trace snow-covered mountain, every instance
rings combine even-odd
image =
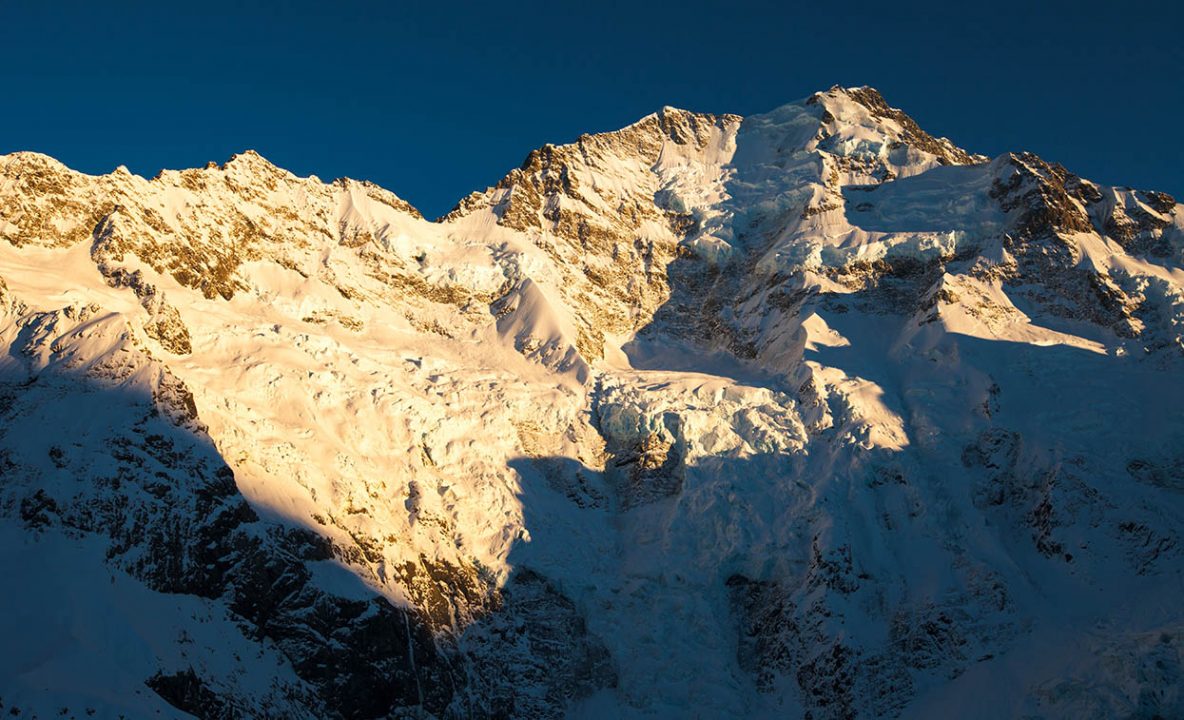
[[[986,159],[931,136],[870,88],[834,88],[759,116],[715,116],[667,108],[623,129],[537,150],[500,182],[431,223],[394,194],[365,182],[296,177],[248,151],[221,165],[140,178],[123,169],[95,178],[31,152],[0,157],[0,565],[6,580],[0,623],[0,712],[19,717],[381,718],[714,717],[1184,717],[1184,685],[1184,208],[1164,193],[1100,186],[1027,152]]]

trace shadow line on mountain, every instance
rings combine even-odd
[[[122,385],[102,373],[119,373],[119,365],[72,368],[56,359],[41,369],[21,352],[32,331],[26,325],[8,348],[10,360],[0,372],[0,467],[4,467],[4,495],[13,519],[32,533],[55,532],[106,538],[108,562],[158,592],[191,595],[220,603],[238,620],[244,638],[275,643],[305,685],[271,687],[309,717],[328,714],[349,718],[383,716],[394,708],[420,706],[440,714],[446,710],[461,679],[452,659],[438,649],[431,626],[418,609],[396,606],[372,591],[362,600],[356,590],[341,594],[320,588],[312,564],[341,562],[333,543],[294,522],[262,521],[237,488],[233,472],[198,423],[184,385],[145,387]],[[176,708],[203,718],[244,718],[260,712],[224,685],[228,677],[205,678],[193,667],[163,667],[144,683]]]
[[[441,718],[553,717],[573,699],[616,684],[616,671],[605,647],[588,633],[582,614],[554,582],[527,564],[514,568],[503,587],[486,588],[446,564],[419,567],[420,577],[445,604],[493,590],[482,606],[467,606],[471,624],[454,627],[436,617],[436,609],[399,605],[374,589],[362,559],[371,549],[341,547],[298,518],[284,516],[272,507],[255,508],[239,489],[232,470],[202,426],[190,394],[168,371],[148,384],[121,376],[120,362],[76,365],[55,351],[46,364],[22,351],[36,345],[37,329],[26,325],[14,338],[0,372],[0,456],[5,504],[27,532],[93,536],[107,544],[107,563],[155,591],[204,598],[225,607],[248,641],[275,643],[304,685],[271,688],[308,717],[372,718],[421,709]],[[266,711],[238,695],[228,675],[205,676],[200,655],[189,666],[163,666],[144,683],[175,708],[202,718],[252,717]],[[536,497],[528,491],[520,499],[531,507]]]

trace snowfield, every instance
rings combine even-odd
[[[1026,152],[986,159],[931,136],[869,88],[834,88],[759,116],[708,115],[667,108],[623,129],[533,151],[522,167],[433,223],[392,193],[365,182],[295,177],[250,151],[202,169],[87,177],[33,152],[0,156],[0,567],[7,580],[0,619],[0,712],[19,717],[381,718],[1184,717],[1184,381],[1184,208],[1164,193],[1099,186]]]

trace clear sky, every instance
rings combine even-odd
[[[434,218],[467,193],[494,183],[536,146],[620,127],[665,105],[712,112],[758,113],[834,85],[872,85],[929,131],[985,155],[1026,148],[1099,182],[1184,194],[1184,2],[893,2],[765,2],[686,0],[680,3],[493,1],[481,3],[416,2],[32,2],[0,0],[0,152],[36,149],[85,172],[108,172],[121,163],[149,178],[160,169],[199,166],[250,147],[296,174],[369,179],[389,188]]]

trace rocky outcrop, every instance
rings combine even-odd
[[[972,155],[957,147],[948,138],[935,138],[919,127],[915,121],[901,110],[890,107],[877,90],[869,87],[860,87],[845,90],[846,94],[854,100],[868,109],[874,117],[890,119],[900,126],[902,134],[897,142],[931,154],[942,164],[968,164],[985,161],[985,157]]]

